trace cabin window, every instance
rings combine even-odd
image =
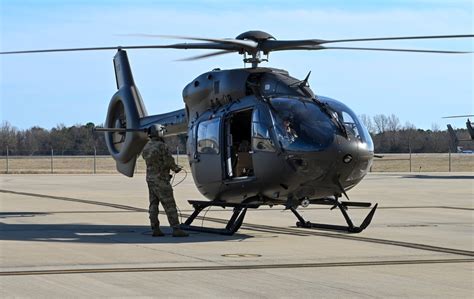
[[[252,132],[252,146],[254,150],[258,151],[275,152],[275,147],[270,136],[269,126],[263,122],[260,116],[260,112],[257,108],[253,113]]]
[[[199,153],[206,154],[219,154],[219,136],[220,118],[210,120],[201,122],[198,126],[197,139],[197,149]]]

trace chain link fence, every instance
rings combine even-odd
[[[16,151],[12,156],[12,151],[4,150],[0,157],[0,173],[9,174],[103,174],[113,174],[117,173],[115,160],[106,152],[100,152],[93,150],[85,152],[78,151],[56,152],[53,148],[47,156],[43,153],[39,154],[34,154]],[[189,171],[189,165],[185,154],[176,149],[174,157],[177,164],[182,166]],[[146,163],[140,155],[137,160],[135,174],[146,173]]]
[[[33,155],[29,153],[19,152],[12,153],[11,151],[4,150],[0,156],[0,173],[15,174],[45,174],[49,173],[56,174],[117,174],[115,160],[106,152],[99,152],[92,149],[86,152],[71,151],[63,152],[56,151],[52,149],[49,154]],[[381,158],[375,158],[370,171],[374,172],[474,172],[474,154],[462,153],[437,153],[435,154],[380,154]],[[181,153],[177,148],[175,158],[177,163],[189,171],[189,165],[186,154]],[[136,173],[146,173],[146,166],[144,161],[140,156],[137,161],[136,166]]]
[[[385,154],[377,155],[382,158],[375,158],[372,166],[371,171],[376,172],[474,172],[474,154],[460,153],[418,153],[416,154]]]

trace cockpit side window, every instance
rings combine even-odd
[[[356,121],[352,118],[350,114],[349,115],[346,111],[342,111],[342,123],[343,121],[345,128],[346,126],[346,132],[347,130],[349,136],[353,136],[360,140],[361,142],[361,137],[359,131]]]
[[[261,111],[259,109],[255,109],[253,113],[252,120],[252,149],[258,151],[275,152],[275,147],[271,138],[269,126],[265,123],[264,119],[260,115]]]
[[[197,135],[197,147],[198,153],[207,154],[219,154],[219,138],[220,118],[210,120],[201,122],[198,126]]]
[[[319,98],[324,102],[330,105],[333,110],[336,111],[339,118],[344,124],[349,138],[356,138],[360,141],[360,145],[365,147],[370,151],[374,150],[373,142],[369,133],[365,127],[357,117],[355,113],[348,107],[342,103],[333,99],[328,98],[319,96]]]

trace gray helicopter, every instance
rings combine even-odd
[[[259,62],[268,61],[269,52],[295,50],[357,50],[463,54],[472,52],[354,47],[332,47],[325,44],[349,42],[419,39],[470,38],[474,35],[458,35],[391,37],[333,40],[310,39],[306,40],[277,40],[270,34],[260,31],[249,31],[239,35],[234,39],[221,39],[186,37],[172,37],[200,41],[193,43],[182,43],[167,45],[79,48],[0,52],[6,54],[99,50],[117,50],[114,60],[116,80],[118,90],[111,99],[104,128],[96,128],[97,131],[104,131],[109,152],[116,162],[117,170],[128,177],[133,176],[137,157],[147,142],[149,134],[158,134],[163,137],[187,133],[187,154],[194,181],[198,189],[209,201],[189,201],[196,211],[181,225],[184,229],[226,234],[234,234],[242,225],[247,209],[267,205],[282,205],[293,212],[298,220],[297,227],[338,230],[359,233],[370,224],[377,207],[376,203],[359,227],[354,224],[346,211],[349,206],[370,207],[371,203],[339,200],[344,196],[349,199],[346,192],[358,184],[370,169],[374,155],[374,147],[369,133],[353,111],[341,102],[330,98],[316,95],[310,88],[308,82],[310,73],[302,80],[291,77],[287,71],[279,69],[259,67]],[[232,53],[242,54],[248,68],[226,70],[214,69],[195,78],[183,90],[184,109],[157,115],[149,115],[134,81],[126,49],[206,49],[218,51],[185,59],[194,60]],[[314,223],[305,220],[297,210],[299,206],[305,207],[311,204],[329,205],[341,211],[348,226]],[[192,222],[206,208],[211,206],[232,207],[234,212],[224,228],[220,229],[193,226]],[[150,37],[171,37],[167,36],[144,35]]]
[[[456,116],[451,116],[443,117],[444,119],[461,118],[467,118],[466,124],[466,128],[470,138],[468,139],[459,139],[456,133],[451,124],[447,124],[447,127],[451,143],[450,144],[450,150],[453,152],[463,152],[461,147],[459,145],[460,142],[473,142],[474,140],[474,128],[469,118],[466,117],[474,117],[474,115],[458,115]]]

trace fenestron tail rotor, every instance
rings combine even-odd
[[[449,54],[468,54],[474,52],[470,51],[425,49],[412,49],[373,47],[333,46],[326,46],[326,44],[339,43],[376,42],[386,41],[407,40],[446,39],[454,39],[473,38],[474,34],[448,35],[416,36],[382,37],[343,39],[326,40],[322,39],[286,40],[278,40],[266,32],[253,30],[245,32],[239,35],[235,38],[217,38],[146,34],[137,33],[133,34],[126,34],[123,36],[129,36],[151,38],[181,39],[200,42],[170,44],[168,45],[147,45],[75,48],[11,51],[6,51],[0,52],[0,54],[24,54],[37,53],[60,52],[86,51],[107,50],[134,49],[187,49],[220,50],[216,52],[203,54],[187,58],[181,59],[183,61],[188,61],[208,58],[235,52],[244,55],[244,63],[252,63],[252,67],[257,67],[259,63],[268,60],[268,53],[276,51],[303,50],[337,50],[370,51],[405,52],[416,53]],[[262,54],[267,56],[263,58]]]

